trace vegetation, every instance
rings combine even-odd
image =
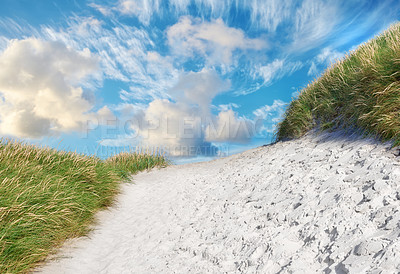
[[[110,205],[118,191],[119,182],[131,174],[148,168],[165,166],[167,163],[164,157],[160,156],[141,153],[123,153],[110,158],[104,161],[96,157],[92,157],[46,148],[42,148],[14,141],[1,139],[0,144],[0,273],[28,272],[51,252],[68,238],[85,235],[89,230],[89,225],[93,222],[94,213],[100,209]]]
[[[395,145],[400,145],[400,23],[396,23],[379,36],[360,46],[353,52],[349,53],[346,57],[332,65],[317,79],[304,88],[297,99],[291,102],[282,121],[278,126],[276,136],[278,140],[290,139],[300,137],[313,128],[319,128],[323,130],[341,128],[347,128],[356,129],[368,135],[374,135],[384,140],[393,140]]]

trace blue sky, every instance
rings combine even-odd
[[[269,1],[189,0],[54,1],[0,0],[0,135],[104,157],[127,148],[160,149],[172,157],[181,157],[180,162],[197,161],[230,154],[271,142],[276,123],[280,120],[286,106],[299,91],[322,72],[332,62],[381,32],[400,17],[400,1],[327,1],[307,0],[303,1],[273,0]]]

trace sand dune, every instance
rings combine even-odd
[[[164,169],[141,173],[133,177],[133,183],[126,183],[115,207],[99,215],[99,223],[89,237],[74,241],[66,245],[56,257],[38,271],[45,273],[205,273],[237,272],[256,273],[307,273],[318,272],[357,273],[376,270],[388,273],[400,270],[400,162],[389,144],[380,144],[376,141],[326,133],[316,136],[312,133],[300,139],[258,148],[235,156],[210,162],[169,167]]]

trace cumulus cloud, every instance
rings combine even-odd
[[[79,52],[73,50],[60,43],[44,41],[32,38],[23,40],[12,40],[7,48],[0,56],[0,107],[0,133],[20,137],[37,138],[54,133],[82,130],[87,121],[110,115],[110,111],[104,107],[98,114],[91,111],[95,103],[90,100],[92,96],[78,85],[97,70],[97,59],[87,50]]]
[[[172,50],[177,54],[188,56],[192,56],[195,54],[200,54],[203,56],[209,56],[209,61],[213,64],[223,64],[230,65],[232,61],[232,53],[237,49],[246,50],[251,49],[256,50],[260,50],[266,47],[266,42],[261,39],[253,39],[246,37],[242,30],[226,26],[222,19],[214,20],[210,22],[203,22],[199,19],[192,19],[194,18],[184,16],[180,18],[179,22],[168,28],[167,33],[168,42]]]
[[[135,111],[128,111],[124,114],[130,116],[130,127],[141,141],[143,145],[153,147],[160,147],[167,151],[171,156],[187,156],[195,154],[208,155],[217,153],[217,148],[211,143],[216,142],[223,142],[244,143],[249,141],[254,134],[252,131],[253,127],[252,121],[239,117],[231,110],[226,110],[220,111],[218,115],[213,115],[210,110],[212,99],[217,95],[228,89],[230,85],[228,81],[222,81],[214,71],[204,70],[198,72],[190,72],[182,75],[176,85],[170,90],[171,100],[165,99],[158,99],[154,100],[147,106],[134,107]]]
[[[182,75],[177,83],[170,91],[171,96],[177,101],[184,103],[188,105],[197,105],[201,109],[202,113],[207,114],[209,110],[211,102],[214,97],[220,93],[229,89],[230,85],[230,81],[222,81],[216,73],[212,71],[207,70],[203,70],[200,72],[190,72],[186,74]]]
[[[183,103],[179,103],[172,102],[166,99],[157,99],[150,103],[144,111],[140,111],[133,117],[132,128],[141,140],[143,145],[153,147],[160,147],[167,151],[171,156],[187,156],[190,154],[189,150],[197,147],[205,149],[212,145],[205,142],[202,135],[200,110],[195,107],[191,107]]]
[[[245,143],[249,142],[250,138],[255,135],[254,128],[254,123],[250,120],[242,117],[238,117],[233,110],[229,110],[225,111],[221,111],[218,115],[213,122],[208,125],[205,130],[205,140],[212,142],[226,142],[241,143]]]

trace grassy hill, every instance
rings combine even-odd
[[[47,148],[43,148],[3,139],[0,143],[0,273],[6,273],[27,272],[67,239],[84,235],[89,231],[89,226],[93,221],[94,214],[100,209],[110,205],[118,191],[119,182],[127,177],[131,173],[158,166],[165,166],[168,162],[162,157],[145,154],[123,153],[110,158],[104,161],[97,158]]]
[[[395,145],[400,145],[400,23],[396,23],[382,34],[360,46],[355,51],[350,53],[343,59],[338,61],[330,67],[319,77],[302,90],[298,98],[290,103],[282,121],[278,126],[276,136],[278,141],[288,139],[300,137],[313,128],[327,129],[348,128],[355,129],[369,135],[374,135],[383,140],[393,140]]]

